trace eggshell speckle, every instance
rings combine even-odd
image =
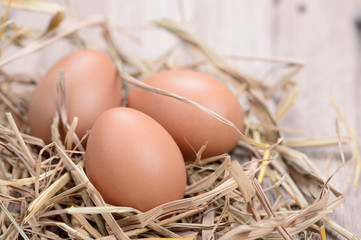
[[[99,115],[108,109],[120,106],[122,98],[121,91],[121,84],[117,76],[117,71],[115,66],[110,58],[102,52],[93,50],[80,50],[64,57],[49,70],[39,83],[34,93],[29,106],[28,116],[28,120],[32,135],[43,139],[45,143],[51,143],[51,125],[57,109],[57,95],[56,84],[59,70],[63,70],[65,78],[68,122],[70,124],[74,117],[78,117],[78,123],[76,131],[77,135],[81,138],[94,122]]]
[[[183,198],[186,184],[186,175],[184,161],[181,153],[177,145],[167,131],[158,123],[148,116],[136,110],[127,108],[115,108],[107,111],[100,116],[94,124],[88,140],[86,154],[86,171],[89,178],[92,183],[101,194],[107,203],[118,206],[128,206],[133,207],[141,211],[146,211],[159,205],[164,203]]]
[[[128,107],[142,111],[156,120],[168,131],[175,140],[180,148],[185,159],[190,161],[195,160],[196,156],[194,151],[198,151],[207,142],[207,146],[202,155],[203,158],[218,155],[230,151],[237,143],[239,136],[232,127],[224,124],[208,114],[197,108],[172,98],[148,92],[138,88],[133,88],[130,92],[128,98]],[[204,73],[186,70],[174,70],[172,71],[160,72],[144,79],[143,82],[151,86],[163,89],[167,91],[175,93],[194,101],[212,110],[231,121],[242,131],[243,129],[243,114],[241,106],[236,97],[228,87],[217,79]]]

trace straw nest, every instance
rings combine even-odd
[[[3,49],[12,44],[21,46],[15,54],[0,62],[1,68],[7,64],[50,45],[60,39],[67,39],[80,48],[87,44],[76,32],[84,28],[100,28],[107,49],[117,66],[124,85],[138,87],[174,98],[197,107],[238,131],[241,139],[238,145],[232,152],[202,160],[200,151],[195,162],[187,164],[188,184],[184,199],[162,205],[143,213],[128,207],[108,206],[89,181],[84,171],[84,153],[80,139],[63,143],[59,138],[58,125],[60,121],[66,124],[66,107],[59,98],[59,108],[52,127],[53,143],[46,146],[41,140],[31,136],[25,118],[30,97],[36,83],[29,75],[9,75],[1,69],[0,90],[0,229],[1,239],[124,239],[160,237],[166,238],[237,239],[289,239],[301,237],[305,239],[318,234],[324,239],[326,224],[349,239],[358,239],[325,216],[343,202],[343,195],[328,183],[330,178],[323,177],[306,154],[292,148],[295,144],[299,146],[338,144],[342,152],[342,144],[347,141],[356,146],[351,129],[349,138],[325,139],[314,141],[283,141],[283,129],[278,127],[277,123],[292,105],[300,88],[292,78],[304,67],[301,62],[283,59],[242,57],[231,57],[249,61],[266,61],[287,72],[275,84],[271,85],[229,64],[228,58],[219,56],[183,25],[167,19],[153,22],[162,31],[166,30],[185,43],[197,55],[198,60],[185,64],[174,62],[174,56],[180,48],[179,43],[167,53],[152,61],[137,58],[122,54],[112,37],[112,28],[103,17],[95,17],[69,22],[58,27],[64,18],[64,8],[49,2],[47,13],[54,14],[44,34],[34,36],[30,30],[16,27],[5,17],[1,29],[1,36],[6,28],[6,39]],[[137,80],[148,74],[171,68],[187,68],[211,73],[228,82],[238,94],[244,96],[245,120],[245,130],[242,134],[231,122],[200,105],[180,96],[148,86]],[[76,120],[68,126],[68,135],[72,136],[76,127]],[[43,11],[45,6],[34,4],[32,10]],[[25,2],[14,7],[21,8],[30,3]]]

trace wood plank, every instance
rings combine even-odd
[[[329,1],[326,5],[318,1],[278,1],[278,14],[276,18],[278,23],[277,44],[277,55],[300,58],[306,61],[307,66],[296,78],[302,89],[298,101],[282,122],[282,126],[294,127],[306,130],[304,136],[318,137],[323,136],[336,136],[334,125],[336,113],[327,95],[332,94],[344,113],[351,126],[355,128],[360,126],[359,121],[361,115],[356,109],[360,100],[360,88],[357,88],[360,76],[357,77],[357,34],[354,23],[354,1]],[[359,207],[361,203],[359,197],[361,189],[359,182],[358,187],[349,187],[345,195],[345,203],[338,208],[329,217],[358,236],[361,236],[361,228],[359,223],[360,213]],[[325,148],[309,152],[315,163],[321,168],[325,166],[328,155],[332,155],[333,159],[327,175],[331,174],[341,164],[340,156],[337,148]],[[332,183],[342,190],[353,165],[348,164],[334,177]],[[328,233],[330,239],[341,239],[340,235],[333,233]],[[351,149],[347,147],[346,152],[350,158]],[[361,134],[360,129],[356,129],[356,133]],[[341,126],[343,134],[346,129]]]
[[[352,1],[343,2],[341,5],[339,1],[329,1],[327,6],[316,1],[306,1],[302,3],[294,1],[279,1],[277,18],[278,24],[278,38],[276,46],[277,55],[302,59],[307,63],[306,67],[296,78],[302,89],[299,98],[295,106],[287,116],[282,123],[286,126],[290,126],[306,130],[305,135],[318,137],[335,135],[334,126],[336,115],[329,98],[329,94],[333,95],[336,101],[342,108],[351,125],[355,127],[355,119],[354,102],[356,91],[354,87],[356,70],[356,34],[351,13],[353,8]]]
[[[189,23],[193,31],[221,55],[248,55],[288,57],[304,60],[308,66],[295,78],[302,88],[298,101],[281,122],[282,127],[304,129],[304,137],[320,137],[335,136],[334,123],[337,116],[328,96],[331,93],[342,108],[351,125],[356,129],[358,135],[361,135],[361,114],[356,108],[361,100],[360,88],[361,69],[357,66],[361,65],[361,34],[354,26],[356,1],[345,1],[331,0],[324,4],[320,1],[262,1],[232,0],[218,1],[200,0],[196,1],[138,0],[129,1],[123,0],[93,1],[87,0],[74,1],[76,10],[83,16],[90,14],[106,14],[112,23],[122,28],[116,36],[118,47],[127,54],[144,58],[154,58],[169,49],[177,40],[169,34],[149,25],[150,21],[165,17]],[[36,54],[26,57],[6,69],[17,73],[21,66],[21,71],[40,76],[56,61],[74,48],[65,42],[60,42]],[[360,183],[357,188],[350,187],[347,191],[345,203],[330,216],[335,221],[361,237],[361,228],[358,223],[361,219],[358,208],[361,202],[358,196],[361,192]],[[333,160],[328,175],[340,165],[340,159],[337,148],[324,148],[309,152],[320,168],[325,167],[327,155],[333,155]],[[265,72],[265,63],[237,62],[237,66],[241,67],[261,77]],[[331,183],[342,188],[351,165],[346,165]],[[30,20],[25,24],[33,25],[40,20],[29,13],[22,13],[18,18]],[[88,36],[94,46],[102,40],[92,38],[97,31],[86,30],[84,36]],[[129,39],[128,34],[134,35],[140,42]],[[338,234],[331,235],[331,239],[339,239]],[[350,157],[350,149],[346,148],[346,152]],[[288,134],[287,136],[300,136]],[[346,129],[342,128],[344,134]]]

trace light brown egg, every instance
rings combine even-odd
[[[145,113],[153,118],[161,124],[171,135],[176,141],[182,152],[184,157],[188,161],[192,161],[196,159],[195,151],[198,151],[207,142],[207,146],[201,157],[209,157],[228,152],[235,146],[239,138],[239,136],[232,127],[228,126],[201,110],[195,107],[169,97],[151,93],[135,87],[130,92],[128,98],[128,107],[136,109]],[[237,99],[230,89],[224,84],[215,78],[204,73],[186,70],[174,70],[172,71],[160,72],[144,79],[143,82],[151,86],[163,89],[167,91],[175,93],[194,101],[210,109],[231,121],[242,131],[243,129],[243,114],[241,106]]]
[[[97,189],[107,203],[118,206],[129,206],[137,209],[141,211],[146,211],[161,204],[175,200],[182,199],[184,195],[186,183],[186,174],[184,162],[182,155],[176,143],[165,129],[153,119],[145,114],[133,109],[120,107],[108,110],[99,117],[94,124],[87,143],[86,158],[86,172],[91,182]]]
[[[80,50],[65,57],[55,64],[40,81],[32,97],[29,108],[28,115],[28,120],[32,135],[43,139],[45,143],[51,143],[51,125],[57,109],[57,95],[56,84],[59,70],[63,70],[65,76],[67,107],[68,123],[70,124],[75,116],[79,118],[76,132],[80,139],[92,125],[98,116],[108,109],[120,106],[122,98],[121,91],[121,84],[118,78],[116,68],[111,59],[102,52],[94,50]]]

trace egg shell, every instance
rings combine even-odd
[[[45,143],[51,143],[51,125],[55,114],[57,110],[57,93],[56,86],[59,70],[63,70],[65,78],[68,122],[70,124],[74,117],[78,117],[78,123],[76,131],[77,135],[81,138],[87,130],[90,130],[97,117],[105,111],[111,108],[120,106],[122,101],[121,84],[117,74],[117,70],[114,64],[110,58],[102,52],[94,50],[80,50],[67,55],[54,65],[39,82],[30,102],[28,113],[28,120],[32,135],[43,139]],[[60,128],[62,136],[64,133]]]
[[[136,110],[123,107],[108,110],[97,119],[92,129],[88,140],[86,154],[86,172],[89,179],[99,192],[107,203],[118,206],[127,206],[135,208],[141,211],[146,211],[164,203],[183,198],[186,184],[186,174],[184,161],[180,150],[175,142],[166,130],[152,118]]]
[[[175,140],[183,153],[184,158],[188,161],[192,161],[196,159],[195,151],[197,151],[207,142],[207,146],[202,155],[203,158],[217,155],[228,152],[235,146],[239,138],[239,134],[231,127],[221,122],[205,112],[195,107],[175,99],[169,97],[148,92],[139,88],[133,88],[130,92],[128,98],[128,107],[142,111],[156,120],[168,131]],[[226,85],[217,79],[204,73],[187,70],[174,70],[157,73],[142,80],[144,83],[182,96],[194,101],[210,109],[231,121],[239,130],[243,131],[243,114],[241,106],[236,97]]]

